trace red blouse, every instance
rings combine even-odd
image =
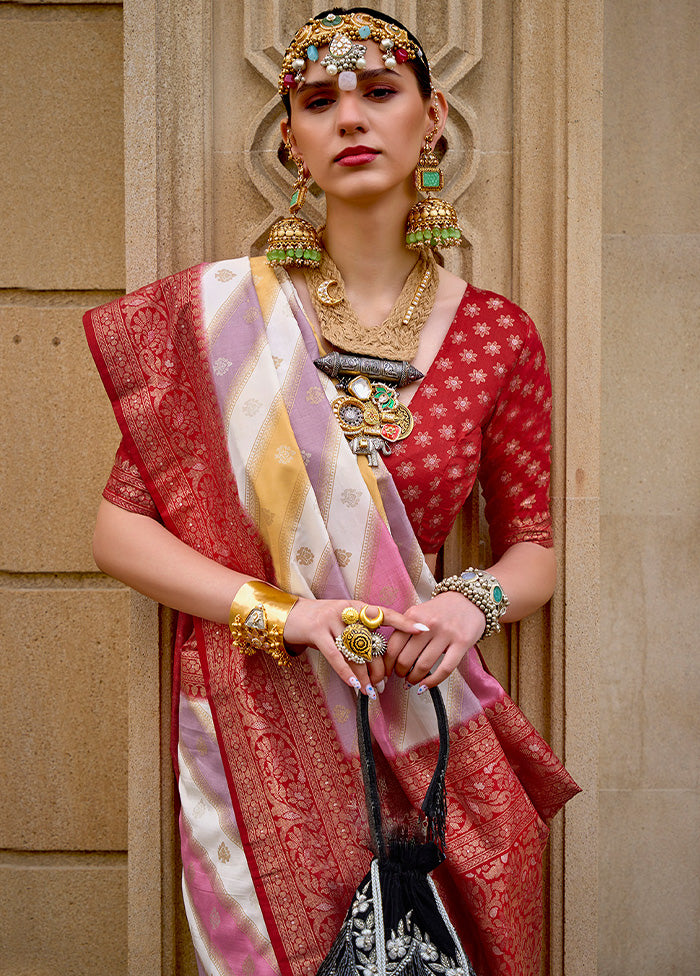
[[[542,343],[531,320],[517,305],[498,295],[469,285],[435,360],[409,403],[415,425],[410,437],[394,446],[385,462],[394,479],[423,552],[438,551],[478,477],[484,491],[493,555],[498,556],[516,542],[529,541],[552,547],[549,489],[551,387]],[[155,506],[123,441],[103,494],[109,502],[136,513],[159,518]]]
[[[528,541],[552,547],[549,496],[551,387],[542,343],[532,321],[518,306],[501,296],[469,285],[437,356],[410,402],[415,425],[410,437],[396,445],[385,462],[394,479],[423,552],[438,552],[478,477],[483,489],[492,548],[496,557],[516,542]]]

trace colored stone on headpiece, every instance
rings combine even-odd
[[[420,48],[408,35],[405,29],[368,14],[356,12],[347,14],[329,15],[319,20],[315,19],[308,22],[297,32],[284,56],[278,84],[278,92],[283,95],[296,85],[304,81],[304,71],[307,60],[314,63],[320,59],[319,49],[328,45],[328,53],[321,62],[329,75],[333,76],[361,70],[366,67],[366,46],[355,42],[372,40],[379,45],[384,63],[389,70],[398,64],[424,56]],[[346,78],[342,84],[350,86],[350,81]]]

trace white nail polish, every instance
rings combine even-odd
[[[383,679],[376,685],[376,689],[379,694],[381,694],[384,690],[386,686],[386,681],[387,680]]]
[[[424,624],[422,623],[415,623],[415,627],[417,631],[424,632],[429,632],[430,628]]]

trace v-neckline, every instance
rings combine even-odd
[[[441,343],[431,363],[418,386],[408,401],[400,400],[406,408],[411,409],[422,390],[426,385],[435,367],[436,362],[442,357],[461,312],[471,288],[471,284],[467,282],[464,292],[461,298],[454,315],[449,325]]]
[[[415,391],[407,402],[401,401],[408,410],[419,395],[434,370],[436,361],[441,358],[444,350],[460,315],[463,306],[472,287],[470,283],[466,282],[465,288],[454,315],[449,325],[435,356]],[[284,272],[299,309],[307,322],[321,354],[323,354],[323,345],[328,343],[324,337],[319,335],[304,307],[295,284],[285,267]]]

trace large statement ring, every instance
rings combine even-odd
[[[336,645],[346,659],[352,663],[361,664],[367,664],[375,657],[381,656],[386,652],[387,646],[386,639],[380,634],[371,632],[381,624],[375,621],[383,620],[381,609],[378,617],[368,621],[373,625],[372,630],[360,620],[366,619],[366,605],[359,613],[354,607],[348,607],[342,612],[341,618],[346,625],[341,634],[336,639]]]

